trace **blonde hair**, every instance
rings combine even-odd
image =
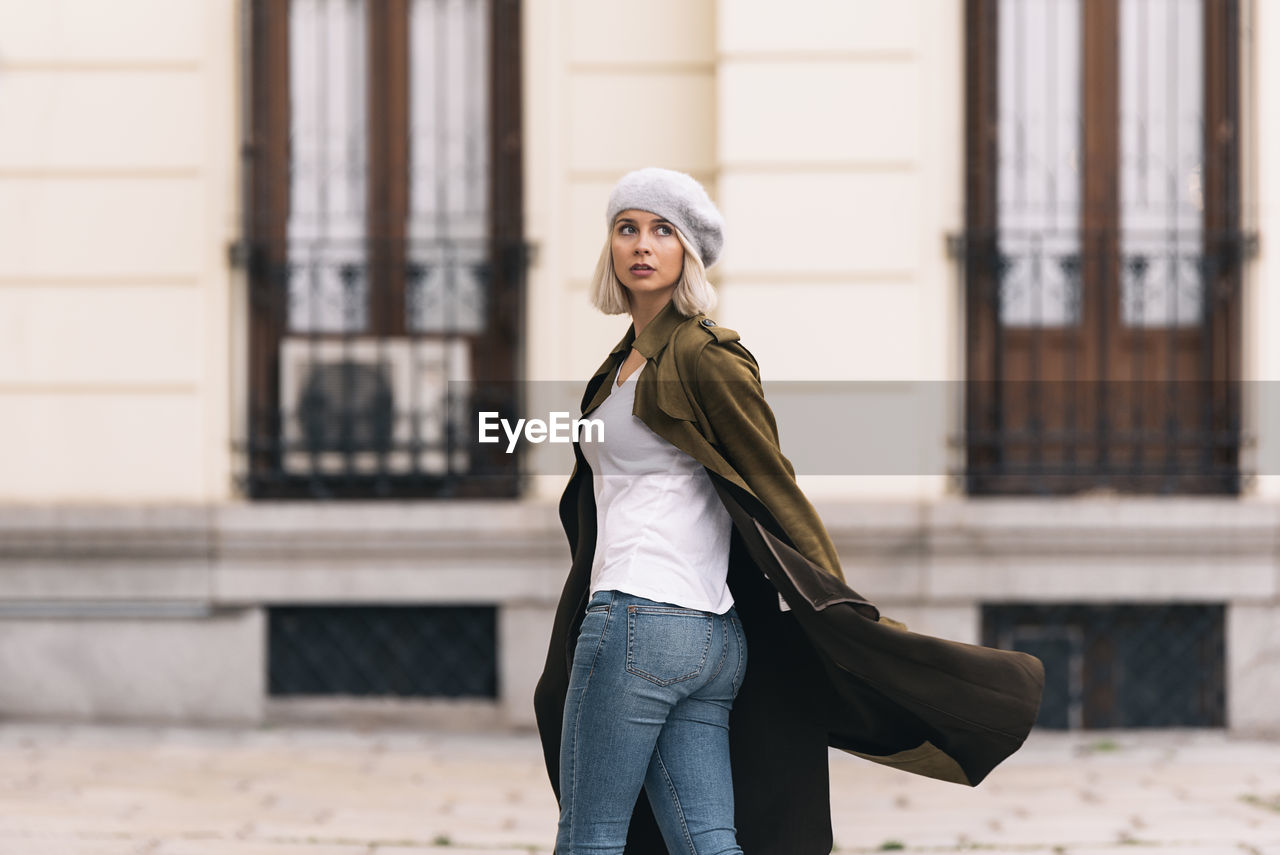
[[[677,283],[672,299],[677,310],[687,317],[711,311],[717,305],[718,296],[708,279],[703,262],[697,251],[679,230],[672,227],[684,250],[681,276]],[[613,267],[612,250],[612,236],[613,226],[611,225],[593,275],[590,288],[590,298],[593,306],[606,314],[620,314],[629,312],[630,308],[625,288],[617,277]]]

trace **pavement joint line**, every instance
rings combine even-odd
[[[514,849],[535,852],[550,849],[548,845],[525,843],[475,843],[451,840],[443,843],[438,835],[432,839],[390,838],[386,839],[312,835],[253,835],[245,837],[199,832],[182,832],[167,834],[160,839],[149,833],[104,832],[75,832],[65,835],[21,833],[15,834],[0,832],[0,841],[18,839],[49,841],[63,839],[91,841],[138,841],[158,839],[162,841],[208,841],[232,844],[255,843],[342,846],[445,848],[461,851],[486,851],[496,849]]]

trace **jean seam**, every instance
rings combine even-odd
[[[578,633],[572,631],[566,634],[566,659],[567,671],[571,672],[574,655],[576,648],[576,640]],[[590,595],[589,588],[584,589],[578,608],[584,610],[583,618],[585,618],[585,605],[590,602]],[[576,621],[578,630],[580,631],[581,623],[580,619]]]
[[[680,800],[673,781],[661,756],[659,749],[655,746],[654,755],[657,760],[660,772],[667,786],[684,839],[691,855],[698,855],[692,840]]]
[[[701,655],[700,661],[696,670],[688,674],[669,680],[664,680],[643,670],[634,663],[633,655],[634,637],[636,618],[637,614],[653,614],[642,607],[628,606],[628,622],[626,668],[627,672],[664,687],[691,680],[700,676],[705,668],[712,641],[713,623],[711,619],[706,619],[707,631],[706,645]],[[688,615],[687,610],[670,613],[684,615]]]
[[[739,620],[732,621],[739,646],[740,653],[738,662],[733,679],[733,686],[735,699],[741,687],[741,683],[740,679],[743,671],[743,665],[747,658],[748,653]]]
[[[568,826],[571,851],[573,847],[573,826],[576,818],[577,798],[577,790],[579,774],[579,765],[577,759],[577,751],[579,740],[580,724],[584,706],[583,700],[587,692],[607,634],[612,615],[612,610],[607,608],[605,620],[590,667],[578,700],[578,706],[575,717],[573,736],[574,743],[573,750],[573,778],[571,790],[571,802],[569,814],[570,820]]]
[[[670,607],[655,607],[636,605],[631,605],[627,608],[635,613],[644,614],[683,615],[693,616],[696,615],[707,616],[708,613],[698,610],[678,607],[674,608]]]

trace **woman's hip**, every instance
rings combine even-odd
[[[619,590],[598,591],[589,601],[575,651],[574,669],[610,673],[617,679],[638,680],[680,696],[697,695],[732,700],[740,688],[746,665],[746,638],[735,608],[719,614],[662,602]]]

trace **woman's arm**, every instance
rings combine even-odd
[[[781,451],[775,416],[764,396],[757,363],[748,350],[736,341],[713,341],[700,350],[694,371],[694,390],[699,404],[712,427],[716,448],[783,528],[783,533],[800,553],[836,577],[844,580],[836,550],[817,512],[796,483],[793,465]]]

